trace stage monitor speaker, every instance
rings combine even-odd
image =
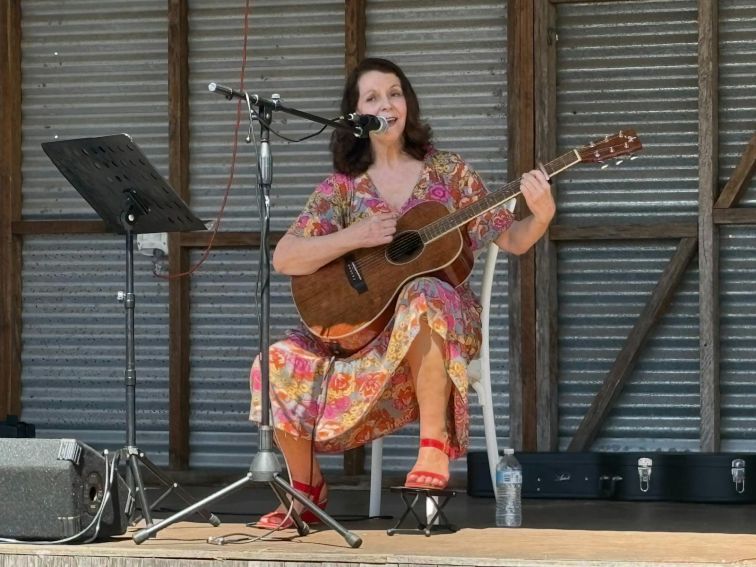
[[[0,537],[24,540],[59,540],[79,533],[90,524],[100,508],[106,488],[105,457],[87,445],[72,439],[0,439]],[[131,502],[127,485],[117,474],[110,498],[103,512],[97,538],[123,534],[127,530],[128,518],[126,508]],[[91,537],[94,533],[94,526],[84,534]]]

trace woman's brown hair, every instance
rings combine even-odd
[[[410,82],[400,67],[388,60],[377,58],[365,58],[348,76],[343,92],[340,109],[342,117],[355,112],[359,96],[358,82],[362,75],[371,70],[398,76],[407,106],[407,117],[403,136],[404,150],[415,159],[422,160],[431,147],[432,133],[430,126],[421,121],[419,103],[415,92]],[[332,132],[330,147],[333,157],[335,171],[353,176],[365,172],[372,163],[374,158],[369,139],[356,137],[347,130],[337,129]]]

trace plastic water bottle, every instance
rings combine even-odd
[[[496,468],[496,527],[517,527],[521,526],[522,517],[521,506],[522,467],[515,457],[513,448],[505,448]]]

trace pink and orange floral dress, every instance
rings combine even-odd
[[[481,344],[480,305],[467,282],[455,288],[436,278],[420,277],[405,285],[400,293],[392,322],[377,338],[350,357],[333,359],[329,351],[303,327],[290,331],[284,339],[271,345],[269,357],[269,376],[272,426],[296,437],[313,438],[318,452],[342,452],[388,434],[419,418],[410,371],[403,358],[420,328],[421,319],[426,318],[431,329],[444,339],[446,368],[453,385],[447,416],[447,425],[453,458],[464,454],[468,445],[467,363],[476,356]],[[304,210],[288,231],[297,236],[319,236],[339,230],[365,217],[392,209],[382,199],[368,173],[353,177],[334,173],[316,188]],[[488,192],[480,178],[457,154],[433,150],[425,157],[425,165],[409,199],[398,212],[403,213],[422,201],[435,200],[454,210],[464,207]],[[513,217],[505,207],[496,207],[464,226],[474,253],[481,250],[512,224]],[[260,369],[258,355],[253,364],[250,376],[252,396],[250,420],[260,422]]]

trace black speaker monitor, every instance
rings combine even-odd
[[[91,523],[100,508],[107,486],[105,457],[87,445],[72,439],[0,439],[0,537],[24,540],[58,540],[78,534]],[[128,523],[126,507],[130,503],[127,486],[117,474],[102,516],[98,536],[106,537],[125,533]],[[94,534],[93,528],[85,533],[90,536]]]

